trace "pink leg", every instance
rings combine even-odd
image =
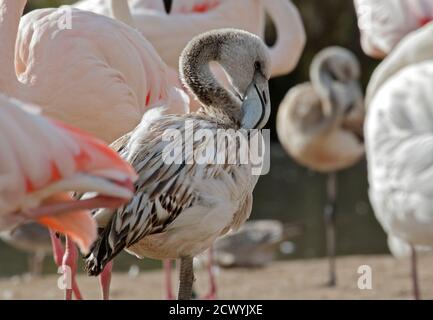
[[[163,260],[163,264],[165,272],[165,278],[166,296],[166,300],[174,300],[175,298],[173,293],[172,284],[171,274],[172,272],[172,261],[170,260]]]
[[[62,266],[62,261],[64,254],[64,250],[60,240],[56,235],[56,233],[52,230],[50,228],[49,233],[50,231],[50,236],[53,249],[53,254],[54,260],[56,264],[58,267]]]
[[[51,241],[53,249],[53,254],[54,260],[56,264],[59,268],[63,266],[63,260],[66,253],[61,243],[60,239],[53,230],[49,230],[50,234]],[[71,286],[72,284],[72,290],[77,300],[81,300],[83,299],[77,284],[76,280],[73,276]],[[74,245],[72,244],[75,250],[75,256],[77,256],[76,249]]]
[[[77,249],[75,245],[70,238],[66,236],[66,247],[65,252],[63,258],[62,264],[66,270],[70,270],[71,284],[71,288],[67,288],[65,295],[65,300],[72,300],[72,293],[74,292],[78,300],[82,299],[81,292],[80,294],[76,280],[77,266],[76,262],[78,254]]]
[[[209,293],[202,299],[209,300],[216,300],[217,298],[217,287],[215,275],[214,270],[213,248],[214,247],[210,247],[209,252],[209,258],[207,267],[209,276],[210,288]]]
[[[100,280],[100,284],[102,296],[103,301],[104,300],[109,300],[110,285],[111,283],[111,277],[113,265],[113,261],[111,261],[107,263],[102,272],[99,279]]]

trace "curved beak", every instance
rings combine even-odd
[[[172,4],[173,0],[163,0],[165,10],[167,14],[170,14],[172,6]]]
[[[242,116],[241,123],[242,128],[247,129],[261,129],[265,126],[269,119],[271,111],[269,88],[267,79],[260,74],[261,73],[256,73],[252,81],[248,87],[247,91],[244,97],[241,107]]]

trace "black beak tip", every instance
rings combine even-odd
[[[164,4],[164,7],[167,14],[170,14],[172,6],[172,4],[173,0],[163,0]]]

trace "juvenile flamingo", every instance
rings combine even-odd
[[[86,261],[86,267],[90,275],[99,275],[108,262],[124,249],[140,258],[147,256],[158,259],[181,259],[179,299],[191,299],[193,277],[192,258],[207,249],[217,237],[233,229],[239,228],[248,217],[252,208],[252,192],[258,179],[251,171],[251,164],[218,164],[212,161],[205,165],[196,163],[194,155],[195,151],[185,147],[190,142],[175,140],[175,145],[186,153],[181,161],[164,161],[163,151],[169,143],[161,138],[168,128],[185,133],[188,121],[193,122],[194,130],[207,129],[215,139],[218,129],[230,129],[227,134],[236,134],[237,129],[261,129],[267,122],[270,112],[268,82],[270,75],[269,56],[265,45],[259,38],[249,33],[232,29],[224,29],[206,33],[192,40],[181,56],[181,72],[184,83],[203,105],[198,112],[180,116],[163,116],[145,130],[138,128],[124,139],[120,152],[139,172],[140,178],[136,184],[137,192],[132,201],[121,210],[102,210],[95,215],[97,222],[105,226]],[[236,95],[220,86],[209,69],[209,61],[217,61],[229,74],[233,89]],[[243,143],[239,149],[235,144],[230,144],[223,157],[248,151]],[[198,151],[209,146],[206,141],[195,140],[193,149]],[[188,135],[185,139],[194,139]]]
[[[336,181],[336,172],[352,166],[361,159],[364,153],[362,130],[364,115],[363,95],[359,84],[360,72],[360,66],[355,56],[349,51],[340,47],[331,47],[323,50],[315,56],[310,67],[310,83],[305,83],[292,88],[287,94],[279,108],[277,118],[277,130],[280,141],[285,150],[299,163],[313,170],[328,174],[327,187],[328,202],[324,209],[326,234],[327,254],[330,262],[329,285],[334,287],[337,281],[335,261],[336,251],[336,241],[335,212],[337,196]]]

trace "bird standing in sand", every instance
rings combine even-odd
[[[431,88],[433,84],[433,63],[429,60],[405,67],[390,78],[377,92],[372,100],[368,111],[366,123],[366,150],[368,163],[369,185],[369,195],[377,218],[391,239],[395,238],[411,246],[412,256],[412,275],[414,296],[417,300],[421,298],[417,271],[416,246],[433,247],[433,207],[431,202],[432,178],[432,166],[431,155],[433,151],[433,97]]]
[[[329,286],[336,285],[336,269],[335,265],[336,245],[336,236],[335,215],[337,195],[336,182],[336,172],[352,166],[361,159],[364,154],[364,148],[362,136],[364,113],[363,95],[359,84],[360,72],[360,66],[355,56],[346,49],[339,47],[330,47],[323,50],[315,56],[310,67],[310,83],[304,83],[293,88],[289,91],[279,107],[277,118],[277,128],[278,136],[285,150],[299,163],[313,170],[328,174],[327,187],[328,204],[324,207],[324,213],[327,242],[327,253],[330,260]]]
[[[190,299],[192,294],[193,274],[192,258],[210,247],[217,237],[240,227],[249,216],[252,208],[252,192],[258,179],[252,172],[252,163],[240,164],[237,159],[232,165],[229,159],[232,155],[250,153],[245,144],[229,143],[227,147],[213,153],[202,163],[196,161],[196,155],[215,146],[213,142],[225,143],[227,136],[217,136],[218,131],[224,130],[230,139],[236,139],[239,129],[262,129],[270,116],[270,103],[268,85],[270,74],[269,56],[266,46],[258,37],[246,32],[233,29],[223,29],[206,33],[192,40],[181,55],[181,75],[185,85],[202,104],[198,112],[180,116],[163,116],[145,130],[138,128],[124,140],[120,153],[139,173],[140,177],[136,184],[137,192],[132,201],[121,209],[113,211],[105,210],[96,213],[95,218],[103,229],[86,260],[86,268],[89,274],[96,275],[101,273],[105,265],[124,249],[139,257],[149,257],[159,259],[181,259],[179,299]],[[217,61],[228,73],[233,91],[226,90],[216,81],[209,68],[210,61]],[[180,157],[168,162],[163,158],[164,149],[173,144],[181,151]],[[190,130],[204,130],[211,134],[212,139],[196,139],[186,133]],[[182,133],[171,142],[161,138],[168,130]],[[252,133],[243,137],[250,141]],[[192,142],[193,149],[185,148]]]

